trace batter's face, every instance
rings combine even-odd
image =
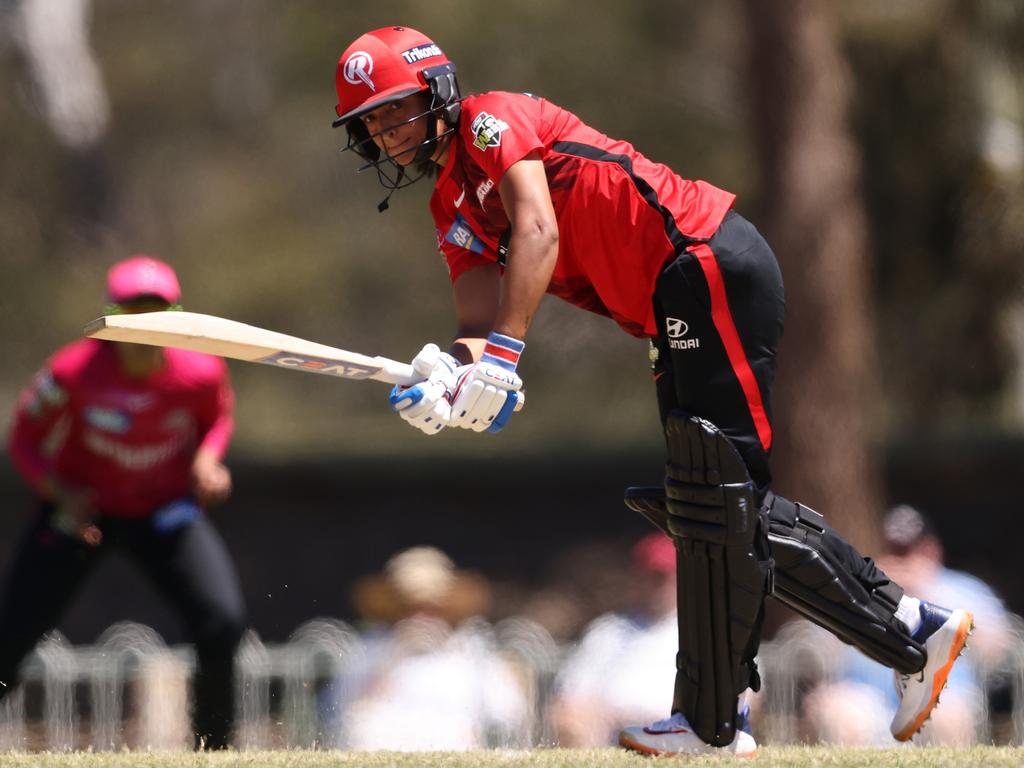
[[[361,118],[373,140],[380,150],[400,165],[408,166],[414,163],[418,149],[427,137],[428,120],[438,120],[433,115],[424,114],[428,109],[430,96],[426,93],[417,93],[390,103],[364,114]]]

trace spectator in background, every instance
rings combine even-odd
[[[970,574],[949,568],[943,564],[943,547],[928,517],[910,505],[898,505],[889,510],[883,518],[884,548],[877,565],[911,593],[939,604],[971,605],[977,622],[968,653],[954,668],[942,696],[942,707],[937,708],[917,739],[921,743],[961,745],[973,743],[983,731],[986,710],[984,671],[994,667],[1008,648],[1011,638],[1009,616],[1001,600],[987,584]],[[886,725],[897,705],[890,670],[864,657],[851,647],[837,644],[839,678],[820,686],[809,694],[804,706],[811,729],[821,740],[843,744],[893,744]]]
[[[568,747],[596,747],[616,745],[619,730],[638,718],[655,721],[673,695],[673,659],[678,641],[676,611],[676,552],[671,540],[663,534],[655,533],[644,537],[632,548],[633,596],[630,603],[636,610],[630,614],[608,613],[589,624],[574,652],[568,657],[557,679],[552,714],[560,745]]]
[[[519,746],[525,743],[525,727],[529,708],[522,680],[514,666],[497,653],[488,625],[477,618],[487,611],[490,598],[489,587],[481,576],[457,570],[449,557],[434,547],[421,546],[401,551],[386,563],[383,575],[366,577],[355,585],[353,595],[356,610],[372,625],[366,635],[368,664],[361,675],[341,688],[351,691],[352,699],[337,706],[346,746],[359,750],[467,750],[495,746]]]
[[[203,512],[206,507],[225,501],[231,490],[231,474],[222,462],[233,426],[233,395],[222,359],[175,349],[84,339],[60,348],[20,395],[8,446],[15,468],[40,498],[35,516],[13,556],[12,569],[0,602],[0,698],[13,689],[20,663],[45,633],[55,626],[84,579],[112,547],[126,550],[181,616],[195,644],[198,659],[194,724],[197,746],[220,749],[228,745],[234,706],[233,666],[235,650],[246,625],[240,585],[223,541]],[[144,255],[117,262],[108,273],[107,293],[111,312],[165,311],[177,308],[181,288],[169,265]]]
[[[37,111],[54,138],[64,148],[62,175],[64,185],[71,190],[66,202],[72,218],[84,224],[99,225],[110,218],[113,178],[109,155],[104,150],[104,139],[110,134],[111,104],[103,74],[90,40],[90,24],[93,0],[0,0],[0,39],[6,31],[21,53],[31,78],[28,107]]]
[[[0,10],[10,13],[9,26],[15,43],[19,46],[29,65],[46,123],[60,143],[73,151],[86,152],[99,142],[107,131],[110,120],[110,104],[103,78],[89,39],[89,22],[92,0],[7,0],[0,3]]]

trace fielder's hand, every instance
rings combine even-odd
[[[95,510],[92,490],[66,486],[53,476],[44,479],[44,495],[53,503],[53,510],[50,521],[52,527],[68,536],[75,538],[91,546],[98,546],[102,541],[102,531],[94,524]]]
[[[205,508],[222,503],[229,497],[232,489],[232,481],[229,469],[213,454],[200,449],[195,456],[191,469],[191,479],[193,492],[200,505]]]
[[[416,372],[424,377],[425,381],[409,386],[396,385],[390,393],[389,402],[392,408],[411,425],[429,435],[437,433],[447,425],[450,412],[451,395],[456,385],[456,371],[460,363],[451,355],[441,352],[436,344],[426,344],[412,361],[412,365]]]
[[[451,408],[450,425],[479,432],[485,431],[496,432],[503,428],[514,411],[521,398],[522,379],[514,372],[525,343],[516,339],[493,332],[489,336],[481,360],[474,364],[460,368]]]

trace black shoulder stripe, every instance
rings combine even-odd
[[[644,200],[660,214],[665,224],[665,232],[677,254],[681,253],[698,240],[684,235],[679,229],[671,212],[659,200],[656,192],[646,180],[638,176],[633,170],[631,158],[625,155],[611,153],[601,148],[576,142],[558,142],[553,145],[554,151],[587,159],[614,163],[623,168]]]

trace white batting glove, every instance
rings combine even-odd
[[[389,404],[408,423],[427,434],[436,434],[448,424],[450,412],[451,394],[457,383],[456,371],[460,364],[453,356],[442,352],[436,344],[429,343],[413,358],[412,365],[417,374],[424,376],[425,381],[409,386],[396,385],[390,393]]]
[[[449,425],[480,432],[485,431],[498,432],[505,426],[521,396],[522,381],[515,371],[519,357],[525,346],[524,342],[505,335],[492,332],[488,337],[483,356],[477,363],[461,367],[457,372],[458,377],[451,406]]]

